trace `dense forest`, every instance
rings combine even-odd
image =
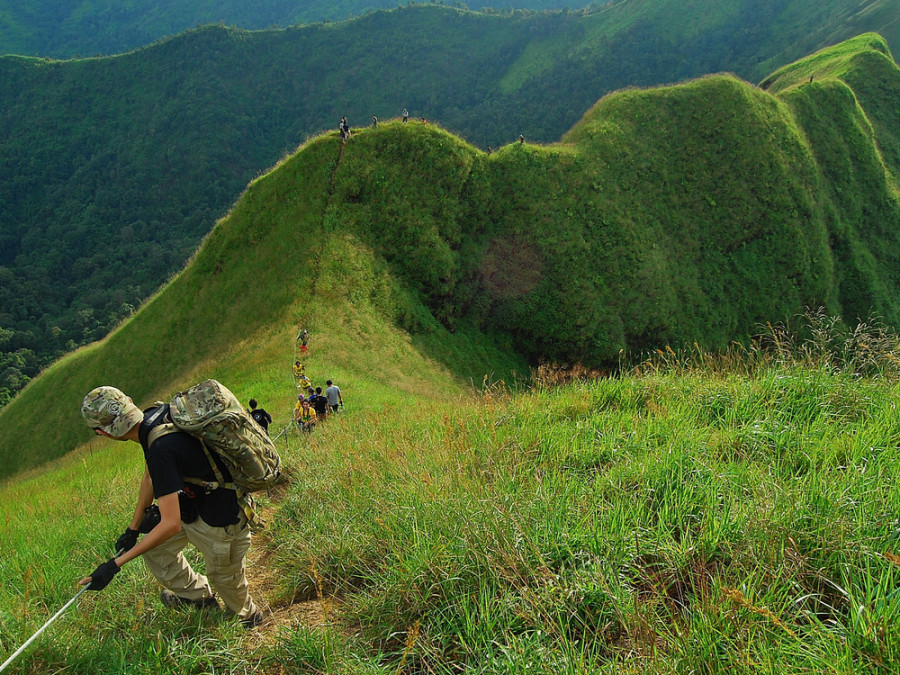
[[[424,116],[484,148],[501,146],[523,133],[529,142],[556,142],[599,97],[628,85],[646,86],[729,70],[753,82],[766,76],[768,64],[780,65],[863,20],[880,20],[875,2],[866,15],[847,15],[846,2],[821,2],[809,13],[807,2],[733,3],[709,15],[710,2],[698,2],[686,11],[669,2],[625,2],[598,13],[481,13],[431,6],[376,12],[351,22],[252,32],[218,26],[199,29],[119,57],[63,61],[14,57],[0,58],[0,129],[0,168],[0,402],[5,402],[47,363],[78,346],[102,337],[176,272],[248,182],[311,135],[334,125],[343,114],[355,125],[396,117],[405,106],[416,119]]]

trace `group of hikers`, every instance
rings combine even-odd
[[[349,124],[346,116],[343,116],[339,123],[339,128],[341,139],[345,141],[350,138],[351,132]],[[401,119],[403,123],[407,123],[409,119],[409,113],[405,107],[402,112]],[[376,115],[372,115],[372,121],[371,126],[376,129],[378,125],[378,119]],[[426,124],[428,123],[425,117],[421,117],[421,123]]]
[[[337,413],[343,405],[342,395],[339,387],[330,380],[326,380],[326,388],[324,392],[321,386],[315,388],[305,372],[305,365],[299,360],[294,363],[294,375],[297,382],[298,398],[294,411],[294,419],[300,431],[312,431],[318,422],[323,422],[329,414]]]
[[[340,119],[339,128],[341,138],[344,142],[350,138],[350,127],[346,115]],[[402,112],[401,119],[403,123],[409,122],[409,115],[408,111],[405,107]],[[372,121],[371,125],[374,129],[378,127],[378,119],[376,115],[372,115]],[[520,145],[524,144],[525,140],[524,136],[520,134],[517,140]],[[487,154],[492,154],[493,150],[492,146],[487,145]],[[427,125],[428,121],[425,117],[421,117],[421,123]]]
[[[242,489],[230,465],[216,452],[210,452],[204,440],[173,423],[171,404],[156,404],[142,411],[124,392],[112,386],[100,386],[87,393],[80,406],[83,419],[95,434],[118,441],[129,441],[141,446],[145,464],[132,519],[114,544],[115,555],[78,582],[93,591],[103,590],[126,563],[140,556],[163,587],[160,598],[163,605],[172,609],[201,609],[220,608],[220,603],[247,628],[254,628],[266,620],[269,612],[256,605],[250,595],[245,562],[250,545],[251,529],[257,521],[249,491]],[[310,381],[300,360],[293,365],[299,393],[294,415],[298,428],[307,431],[344,406],[340,388],[328,379],[325,392]],[[272,417],[251,398],[247,412],[265,432],[266,444]],[[205,574],[197,573],[182,551],[190,542],[204,558]],[[308,351],[309,332],[304,329],[296,336],[304,354]],[[198,407],[206,411],[211,395]],[[209,383],[219,384],[212,380],[191,389],[198,389]]]

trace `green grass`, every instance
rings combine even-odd
[[[445,398],[436,392],[407,394],[405,402],[348,399],[348,410],[302,441],[293,433],[282,450],[291,478],[276,498],[262,498],[274,511],[267,534],[253,546],[268,550],[266,602],[278,611],[295,602],[319,601],[325,624],[282,623],[261,644],[216,612],[204,617],[164,611],[141,563],[130,564],[103,593],[86,595],[32,647],[11,672],[258,672],[359,672],[512,673],[655,672],[893,672],[900,664],[900,644],[893,628],[898,618],[898,424],[894,410],[900,397],[891,345],[880,357],[887,370],[875,376],[856,375],[846,337],[833,331],[792,347],[773,330],[769,348],[717,361],[713,354],[657,358],[620,377],[558,385],[547,378],[517,395],[496,384],[473,396]],[[15,556],[0,557],[0,654],[9,653],[74,593],[72,582],[103,559],[126,518],[140,473],[139,450],[96,440],[88,450],[0,489],[0,537]],[[239,384],[254,369],[236,362],[222,371]]]

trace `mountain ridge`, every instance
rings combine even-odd
[[[334,131],[315,138],[249,186],[228,215],[212,231],[184,271],[105,340],[66,357],[35,380],[0,413],[0,464],[7,473],[44,461],[85,441],[75,405],[62,405],[51,436],[37,448],[31,430],[39,427],[46,401],[73,401],[98,383],[116,383],[144,403],[210,369],[234,368],[243,358],[236,346],[262,332],[290,333],[298,324],[323,329],[328,316],[366,311],[370,319],[408,337],[414,349],[450,364],[445,349],[458,348],[471,361],[462,375],[478,382],[484,373],[521,371],[523,357],[599,365],[615,363],[621,353],[696,342],[715,349],[750,334],[759,323],[785,321],[808,305],[821,306],[850,321],[874,312],[896,325],[900,220],[896,183],[879,158],[875,137],[844,128],[865,114],[855,97],[832,101],[831,91],[848,87],[836,79],[805,84],[782,99],[729,75],[717,75],[674,86],[617,92],[600,100],[560,143],[544,147],[515,142],[488,154],[433,124],[390,122],[355,133],[344,143]],[[844,163],[848,172],[866,179],[848,196],[816,155],[815,132],[825,122],[846,134],[854,153]],[[792,97],[794,92],[825,106],[822,123],[804,113]],[[864,36],[843,46],[864,53],[876,37]],[[367,329],[360,323],[352,330],[364,344]],[[164,362],[166,373],[146,365]]]
[[[627,2],[598,13],[484,14],[431,5],[376,12],[350,22],[268,31],[247,31],[219,26],[199,28],[121,56],[64,61],[0,57],[0,126],[5,134],[0,150],[0,311],[0,403],[56,356],[104,335],[180,267],[249,180],[344,115],[355,125],[367,124],[373,114],[388,120],[407,107],[415,117],[436,120],[483,148],[513,140],[522,132],[529,141],[556,142],[603,93],[626,86],[676,81],[718,70],[734,71],[752,81],[767,48],[789,57],[809,41],[803,29],[808,23],[840,21],[829,13],[844,1],[827,1],[808,17],[798,12],[799,0],[758,11],[704,0],[677,14],[686,21],[703,13],[688,38],[678,36],[670,8],[657,2]],[[94,291],[99,287],[115,289],[106,295]]]

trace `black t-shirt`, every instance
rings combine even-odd
[[[317,395],[313,402],[314,408],[317,414],[322,415],[326,413],[328,407],[327,398],[322,395]]]
[[[141,444],[144,449],[145,459],[153,485],[154,496],[158,498],[181,490],[193,497],[190,502],[195,506],[200,517],[210,526],[221,527],[239,522],[240,508],[235,490],[220,488],[207,493],[202,487],[184,482],[183,477],[191,477],[206,481],[216,481],[215,475],[200,441],[184,431],[167,434],[157,439],[148,450],[146,442],[151,428],[146,424],[142,424],[140,431]],[[231,475],[220,460],[216,460],[225,481],[231,482]],[[145,411],[145,423],[152,411]]]
[[[268,425],[272,422],[272,418],[264,409],[260,408],[256,408],[249,413],[253,418],[264,430],[268,431]]]

